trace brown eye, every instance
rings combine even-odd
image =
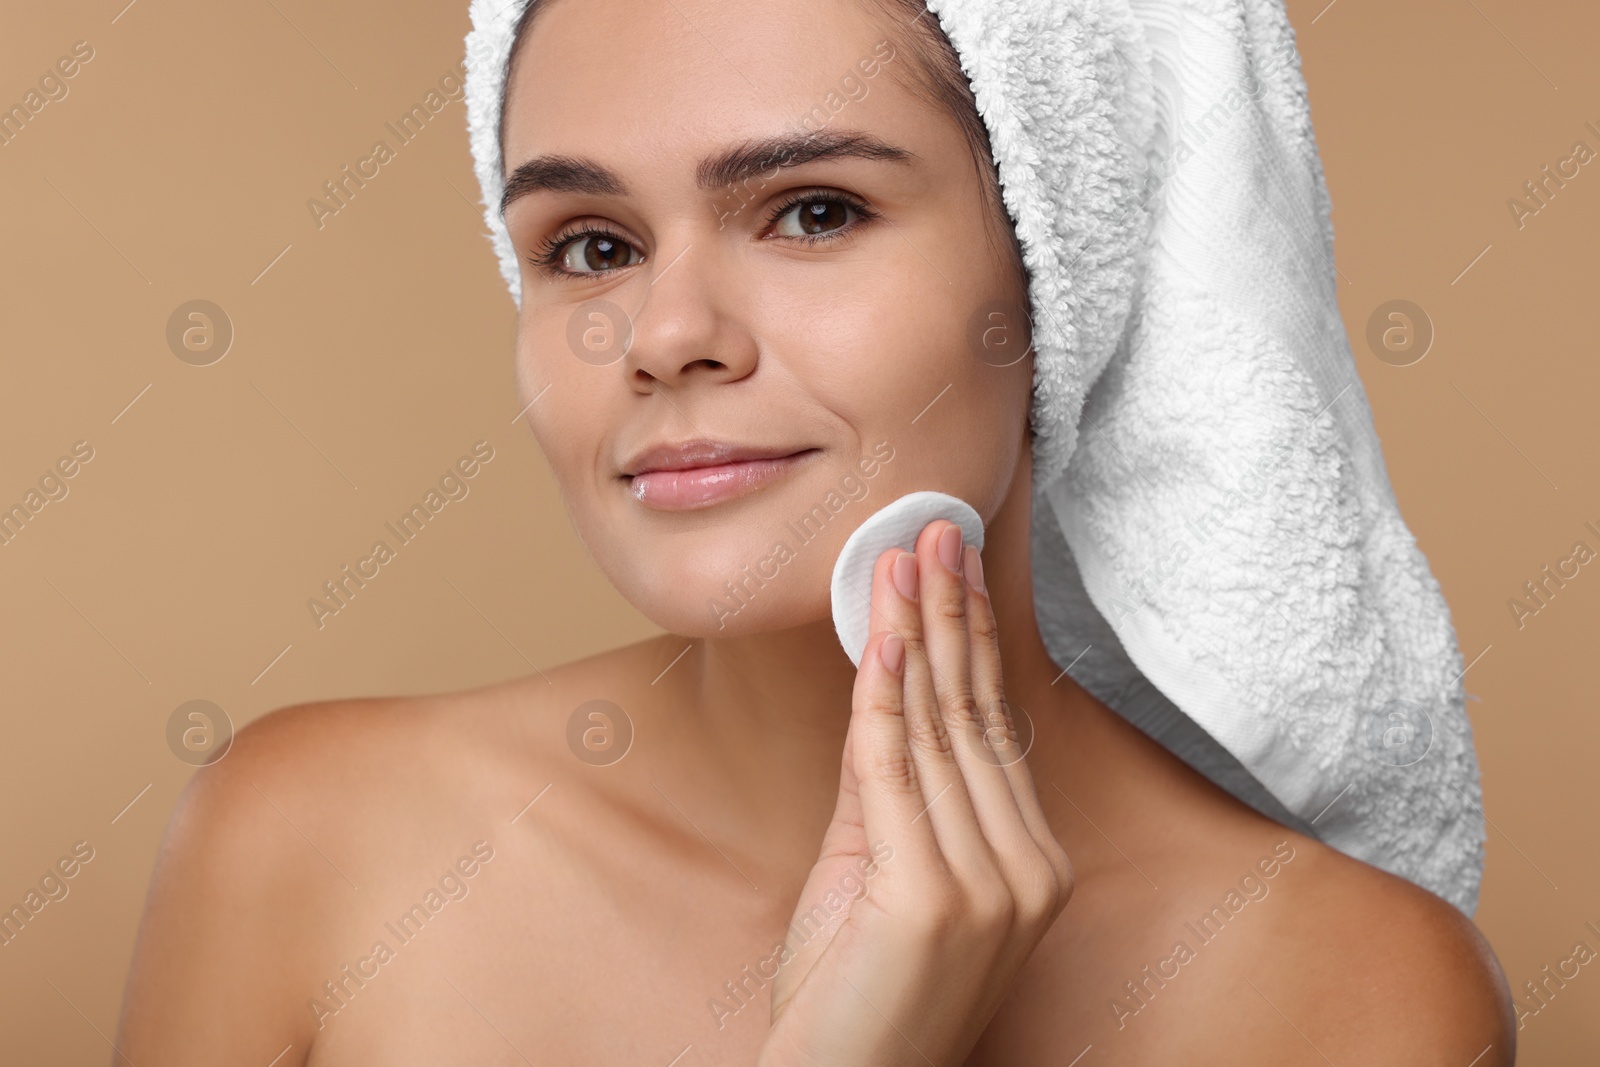
[[[841,229],[851,221],[851,215],[858,213],[852,206],[841,200],[830,198],[811,198],[796,202],[775,221],[775,232],[780,236],[798,237],[829,233]]]
[[[606,271],[634,264],[633,248],[625,242],[603,234],[589,234],[579,236],[567,244],[560,257],[560,266],[571,273],[589,273]]]

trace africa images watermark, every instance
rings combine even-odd
[[[307,1005],[315,1017],[319,1031],[325,1026],[327,1019],[347,1007],[359,991],[380,974],[383,966],[396,958],[398,948],[410,943],[448,903],[465,899],[470,891],[469,881],[496,855],[488,841],[480,840],[473,844],[470,855],[461,856],[423,895],[395,920],[385,922],[384,927],[397,943],[392,948],[386,939],[377,940],[367,955],[358,958],[355,963],[343,965],[335,978],[324,982],[321,993],[307,999]]]
[[[1286,838],[1276,844],[1271,853],[1258,859],[1253,869],[1238,879],[1238,889],[1230,888],[1221,903],[1215,904],[1196,921],[1185,921],[1184,930],[1196,941],[1193,949],[1184,938],[1177,940],[1168,956],[1142,968],[1139,976],[1124,983],[1126,992],[1110,999],[1109,1006],[1119,1030],[1124,1029],[1128,1020],[1144,1011],[1160,990],[1183,973],[1182,968],[1198,957],[1198,950],[1217,938],[1232,920],[1242,912],[1248,903],[1263,901],[1271,891],[1267,881],[1276,876],[1297,854]]]
[[[723,584],[728,603],[718,598],[708,598],[708,607],[719,628],[755,599],[756,594],[779,575],[783,565],[798,557],[798,551],[821,535],[836,516],[848,506],[865,498],[870,492],[869,480],[875,477],[885,465],[894,459],[896,452],[888,439],[874,444],[871,454],[858,459],[855,464],[861,476],[851,469],[841,478],[837,489],[830,489],[821,500],[796,517],[785,522],[782,531],[796,543],[792,548],[785,536],[775,538],[766,555],[741,569],[737,576]]]
[[[30,88],[17,103],[0,112],[0,147],[8,146],[49,104],[64,101],[70,93],[69,81],[81,72],[81,67],[95,58],[95,50],[87,40],[81,40],[73,44],[70,54],[61,57],[38,78],[36,88]]]
[[[69,480],[80,474],[81,466],[93,460],[95,453],[93,446],[86,440],[79,440],[73,444],[70,455],[62,455],[37,481],[38,489],[29,488],[18,502],[0,511],[0,547],[7,547],[49,503],[64,500],[70,492]]]
[[[1544,611],[1559,590],[1581,573],[1580,568],[1596,557],[1596,551],[1583,540],[1579,539],[1574,542],[1568,555],[1551,564],[1544,564],[1538,576],[1523,583],[1526,601],[1518,597],[1507,598],[1507,607],[1519,631],[1525,627],[1528,619]],[[1595,536],[1600,544],[1600,529],[1593,520],[1584,522],[1584,529]]]
[[[862,102],[870,93],[869,81],[877,76],[896,56],[894,45],[886,39],[876,43],[871,54],[862,58],[840,78],[838,89],[831,90],[803,116],[800,122],[810,133],[807,142],[821,133],[849,104]],[[717,214],[719,229],[755,201],[755,194],[776,178],[780,170],[795,156],[805,150],[801,145],[790,145],[787,151],[777,153],[761,162],[768,172],[754,174],[730,185],[726,194],[737,200],[737,206],[726,209],[713,202],[712,209]],[[752,183],[756,183],[756,190],[751,189]]]
[[[1524,1029],[1528,1020],[1544,1011],[1566,985],[1580,976],[1582,967],[1596,958],[1597,952],[1582,939],[1573,944],[1571,953],[1556,963],[1552,973],[1552,965],[1545,964],[1539,972],[1542,976],[1537,983],[1531,979],[1522,982],[1527,995],[1522,1001],[1514,1002],[1519,1031]],[[1585,921],[1584,925],[1589,932],[1600,938],[1600,928],[1592,921]]]
[[[472,446],[471,454],[462,456],[438,479],[437,488],[430,488],[419,503],[413,505],[394,522],[385,521],[384,525],[397,542],[393,549],[386,540],[380,539],[374,542],[368,554],[351,565],[345,564],[336,578],[323,582],[324,599],[317,597],[308,598],[306,605],[317,630],[323,629],[327,618],[341,612],[365,585],[381,573],[381,568],[397,557],[398,548],[411,543],[434,518],[452,501],[464,500],[470,492],[469,481],[480,473],[481,465],[494,460],[495,451],[488,441],[480,440]]]
[[[1525,182],[1522,189],[1526,199],[1516,196],[1507,199],[1506,206],[1513,222],[1519,231],[1526,227],[1528,219],[1540,213],[1547,208],[1568,182],[1577,178],[1587,164],[1596,158],[1596,151],[1581,139],[1574,142],[1569,155],[1556,161],[1553,172],[1551,165],[1545,164],[1541,169],[1542,176]],[[1600,140],[1600,128],[1593,119],[1584,123],[1585,130]]]
[[[328,218],[341,212],[365,185],[381,173],[381,167],[395,159],[399,148],[411,143],[431,121],[451,103],[463,97],[466,63],[462,62],[449,69],[439,80],[437,89],[430,88],[420,103],[414,103],[408,111],[396,120],[384,124],[396,140],[395,148],[383,139],[376,140],[367,154],[353,164],[345,164],[336,177],[323,182],[324,199],[317,197],[308,198],[306,205],[316,229],[323,230]]]
[[[1243,110],[1247,101],[1258,100],[1264,86],[1263,75],[1272,75],[1284,66],[1293,64],[1297,53],[1293,40],[1284,40],[1276,50],[1266,53],[1249,71],[1245,89],[1237,84],[1231,86],[1225,94],[1196,119],[1186,119],[1176,131],[1177,141],[1153,169],[1157,180],[1150,191],[1154,192],[1201,148],[1214,137],[1218,130]]]
[[[74,843],[69,854],[62,857],[39,878],[37,888],[30,887],[20,902],[0,914],[0,947],[7,947],[50,904],[62,902],[70,892],[69,882],[80,873],[82,866],[95,859],[95,849],[85,839]]]
[[[867,882],[893,857],[893,848],[887,841],[881,841],[870,846],[871,858],[860,856],[840,878],[838,884],[827,891],[809,911],[793,920],[787,930],[788,937],[775,943],[768,954],[753,965],[747,964],[741,969],[739,978],[723,982],[726,1001],[717,996],[708,998],[707,1005],[720,1030],[726,1026],[727,1020],[757,1001],[757,991],[765,988],[768,982],[777,976],[781,967],[794,959],[797,949],[823,934],[831,935],[852,903],[867,894]]]

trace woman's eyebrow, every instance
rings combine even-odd
[[[749,140],[701,160],[696,170],[696,182],[702,189],[713,190],[732,186],[768,171],[826,159],[859,158],[908,164],[917,158],[915,154],[864,131],[833,130],[779,135]],[[507,179],[501,203],[502,215],[514,200],[537,191],[568,192],[591,195],[624,197],[630,195],[626,182],[612,170],[592,160],[555,155],[535,157],[519,165]]]

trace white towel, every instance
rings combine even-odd
[[[928,0],[972,84],[1028,272],[1035,360],[1035,609],[1049,650],[1082,686],[1246,803],[1337,848],[1425,887],[1472,915],[1481,881],[1484,829],[1476,760],[1462,694],[1463,662],[1440,589],[1398,510],[1336,302],[1330,209],[1297,50],[1282,0]],[[470,136],[491,240],[513,298],[520,303],[520,270],[497,206],[504,185],[497,136],[506,55],[521,0],[472,0],[466,87]]]

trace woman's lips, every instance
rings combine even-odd
[[[637,474],[628,479],[628,492],[642,504],[656,510],[686,510],[706,507],[752,493],[785,475],[817,450],[810,449],[784,457],[741,461],[672,471],[661,470]]]

